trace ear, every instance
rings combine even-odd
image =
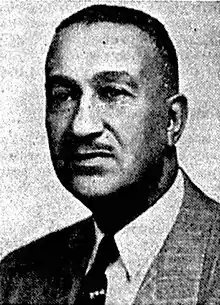
[[[169,120],[167,128],[168,144],[170,146],[174,146],[180,137],[184,129],[187,119],[188,111],[187,100],[185,96],[181,94],[177,94],[168,99],[167,101],[169,109],[168,116],[169,116]]]

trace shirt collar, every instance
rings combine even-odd
[[[130,278],[137,276],[141,271],[141,270],[144,265],[149,267],[154,258],[159,252],[177,217],[182,201],[184,190],[184,182],[181,170],[179,168],[177,176],[173,184],[170,188],[155,204],[129,224],[115,234],[115,241],[117,245],[122,263],[128,273]],[[95,223],[96,237],[96,245],[94,251],[96,253],[99,244],[104,235],[98,228]]]
[[[123,262],[128,272],[130,277],[136,276],[140,271],[143,265],[150,264],[161,248],[176,219],[178,213],[182,202],[184,186],[182,172],[179,170],[175,181],[171,187],[155,204],[129,224],[115,234],[115,240]]]

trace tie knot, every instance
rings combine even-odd
[[[109,265],[117,260],[119,256],[119,252],[116,245],[114,238],[115,237],[111,235],[108,235],[104,236],[99,245],[95,259],[92,268],[95,272],[105,272],[106,269]]]
[[[112,263],[116,261],[119,255],[118,249],[114,239],[114,236],[110,235],[105,235],[107,236],[104,236],[99,245],[97,253],[97,257],[100,256],[105,256],[108,264]]]

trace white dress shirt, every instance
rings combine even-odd
[[[159,252],[172,227],[174,224],[182,203],[184,188],[184,183],[181,170],[179,169],[178,174],[172,186],[155,204],[129,224],[115,234],[114,238],[120,254],[119,259],[113,264],[106,269],[106,273],[108,284],[106,299],[106,305],[130,305],[134,302],[137,292],[140,287],[145,276],[153,260]],[[96,230],[96,244],[94,248],[92,257],[91,257],[87,271],[91,268],[93,262],[100,242],[104,235],[95,224]]]

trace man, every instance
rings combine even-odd
[[[9,254],[1,263],[1,303],[6,304],[181,304],[220,304],[218,247],[219,243],[219,205],[207,197],[191,182],[183,170],[178,167],[175,145],[184,129],[187,116],[187,99],[178,92],[178,65],[175,49],[163,25],[149,15],[132,9],[102,5],[98,5],[83,9],[62,22],[57,28],[49,50],[46,62],[46,94],[47,98],[46,123],[52,160],[57,175],[64,187],[80,200],[93,212],[93,216],[60,231],[53,233]]]

